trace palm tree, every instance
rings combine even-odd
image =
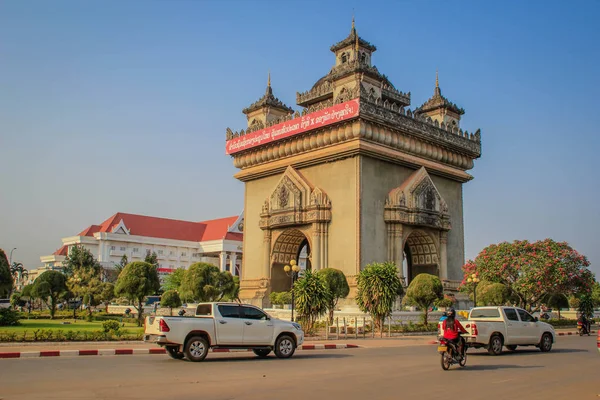
[[[15,287],[19,285],[23,277],[28,277],[28,270],[24,268],[23,264],[21,263],[13,262],[12,266],[10,268],[10,272],[14,279],[15,285]]]

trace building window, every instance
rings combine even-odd
[[[341,61],[342,63],[346,63],[347,61],[347,54],[345,53],[344,52],[341,56]]]
[[[112,251],[116,250],[116,247],[115,246],[111,246],[111,250],[114,250]]]
[[[157,254],[162,255],[163,255],[163,250],[158,250]]]
[[[133,253],[138,253],[139,252],[139,248],[133,248]]]
[[[170,264],[172,265],[169,265],[170,270],[171,269],[174,269],[174,265]]]
[[[201,253],[193,253],[192,256],[194,258],[199,258],[201,257]]]
[[[169,255],[174,255],[174,253],[175,252],[171,251],[170,250]]]
[[[181,256],[184,256],[185,257],[187,253],[185,252],[183,252],[182,251]]]
[[[126,247],[120,247],[120,251],[126,251]]]

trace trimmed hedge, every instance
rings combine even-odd
[[[143,339],[143,332],[137,333],[133,333],[127,330],[123,330],[119,329],[115,331],[88,331],[70,330],[66,331],[51,329],[36,329],[38,330],[26,331],[20,333],[5,331],[0,331],[0,342],[51,342],[74,341],[118,341],[127,340],[138,341]]]

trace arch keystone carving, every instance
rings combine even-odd
[[[425,168],[423,166],[415,172],[400,186],[390,191],[385,202],[384,213],[384,220],[388,223],[398,223],[410,225],[430,227],[447,231],[451,229],[450,217],[447,204],[435,186]]]
[[[328,196],[322,189],[315,187],[295,169],[289,166],[270,195],[265,201],[262,208],[260,223],[261,229],[270,229],[308,224],[322,222],[329,222],[331,219],[331,202]]]

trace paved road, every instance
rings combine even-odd
[[[446,397],[470,399],[597,399],[600,392],[600,382],[598,378],[600,358],[594,337],[560,337],[552,352],[547,354],[531,349],[494,357],[481,350],[469,350],[468,366],[462,369],[455,366],[449,371],[442,371],[434,346],[426,346],[299,352],[290,360],[281,360],[271,357],[265,360],[259,360],[246,353],[212,354],[202,363],[176,361],[161,355],[84,357],[45,359],[14,359],[0,360],[0,399],[179,399],[249,400],[284,399],[361,399],[438,399]]]

